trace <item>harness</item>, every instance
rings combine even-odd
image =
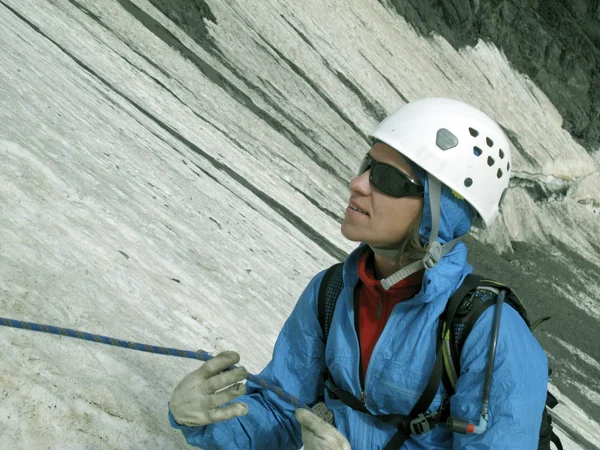
[[[352,394],[338,387],[326,367],[324,374],[325,386],[332,398],[337,398],[353,409],[375,417],[385,423],[395,426],[398,430],[383,450],[398,450],[413,435],[420,435],[443,423],[449,430],[465,434],[473,432],[473,425],[463,420],[450,417],[450,396],[454,395],[457,380],[460,373],[460,353],[471,330],[483,312],[496,303],[501,288],[505,293],[504,300],[517,311],[531,330],[551,317],[543,317],[531,323],[527,316],[527,312],[522,303],[513,291],[508,286],[470,273],[450,299],[438,323],[436,346],[436,357],[428,383],[409,414],[374,415],[366,408],[364,399],[358,399]],[[318,296],[318,316],[326,342],[328,337],[337,300],[343,288],[343,263],[338,263],[328,269],[321,283]],[[554,408],[558,402],[548,391],[540,431],[539,450],[550,450],[550,442],[554,443],[559,450],[563,450],[561,442],[552,429],[552,419],[548,412],[548,408]],[[443,383],[446,393],[438,410],[434,412],[427,412],[438,390],[440,383]]]

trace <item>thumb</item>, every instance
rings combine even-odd
[[[295,412],[295,416],[297,421],[302,425],[312,430],[315,430],[322,427],[322,423],[327,423],[321,419],[315,414],[309,410],[305,408],[298,408]]]

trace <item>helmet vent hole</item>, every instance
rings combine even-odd
[[[476,137],[479,135],[479,132],[476,130],[472,128],[469,128],[469,133],[470,131],[471,136]]]
[[[497,174],[497,178],[500,179],[502,177],[503,173],[501,169],[498,169]]]
[[[510,169],[510,162],[507,162],[507,171],[511,170]]]
[[[487,160],[488,166],[492,167],[495,163],[495,161],[490,155]]]
[[[502,160],[504,157],[504,153],[502,149],[499,149],[499,156]]]
[[[481,149],[479,147],[475,146],[473,149],[473,151],[474,155],[479,157],[483,153]]]
[[[493,140],[488,137],[486,137],[486,140],[487,146],[491,148],[494,145]]]
[[[473,183],[473,180],[470,178],[466,178],[464,181],[464,185],[467,187],[471,187]]]

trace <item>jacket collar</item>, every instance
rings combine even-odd
[[[394,297],[407,298],[413,297],[415,293],[419,291],[424,273],[424,268],[400,281],[387,290],[383,287],[381,281],[376,278],[374,272],[374,254],[368,247],[364,249],[359,258],[357,268],[358,275],[364,286],[368,291],[385,299]]]
[[[467,248],[464,243],[460,242],[431,269],[424,272],[419,292],[412,299],[402,302],[407,305],[416,305],[429,303],[435,300],[441,304],[442,310],[446,302],[460,285],[465,277],[472,272],[473,268],[467,261]],[[354,288],[359,281],[358,266],[361,255],[367,246],[362,243],[346,258],[344,265],[344,285]]]

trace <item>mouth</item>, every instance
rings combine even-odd
[[[349,211],[355,214],[369,215],[367,212],[353,205],[349,205],[347,209],[347,211]]]

